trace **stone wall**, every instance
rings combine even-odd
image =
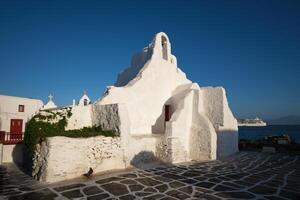
[[[93,104],[93,109],[92,107],[93,113],[92,120],[92,124],[98,126],[100,125],[101,126],[103,130],[112,130],[116,132],[118,136],[119,134],[120,136],[120,120],[118,112],[118,106],[117,104],[101,105],[97,104]]]
[[[121,146],[121,139],[118,137],[107,137],[101,136],[86,138],[71,138],[58,136],[49,138],[37,145],[37,147],[33,161],[33,177],[44,182],[54,182],[74,178],[82,175],[88,172],[91,167],[95,173],[113,169],[125,169],[124,152]]]

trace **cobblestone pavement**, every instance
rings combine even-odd
[[[12,165],[5,165],[0,168],[1,185],[0,194],[0,199],[27,199],[31,200],[40,199],[86,199],[90,200],[107,199],[118,199],[122,200],[139,199],[149,200],[154,199],[168,200],[177,199],[274,199],[300,199],[300,155],[274,154],[268,154],[253,152],[242,152],[234,156],[221,161],[199,162],[162,167],[158,167],[147,170],[136,169],[107,175],[95,176],[89,180],[78,179],[57,184],[45,185],[38,182],[25,175],[19,171]]]

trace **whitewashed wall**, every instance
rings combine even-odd
[[[121,146],[121,142],[119,137],[105,137],[101,136],[86,138],[71,138],[58,136],[48,138],[43,142],[37,146],[33,162],[33,177],[44,182],[54,182],[74,178],[88,172],[89,168],[91,167],[95,173],[113,169],[125,169],[124,152]]]
[[[206,87],[202,88],[203,96],[203,100],[204,110],[206,114],[214,126],[217,133],[217,156],[222,157],[230,155],[234,153],[238,152],[238,130],[237,121],[233,115],[229,107],[226,95],[225,89],[221,87],[211,88],[213,87]]]
[[[194,160],[203,160],[216,159],[216,144],[217,140],[215,131],[211,123],[203,112],[203,109],[201,91],[200,87],[196,84],[188,84],[188,88],[180,89],[168,102],[171,106],[174,112],[170,121],[166,123],[167,127],[166,132],[167,137],[170,137],[170,142],[168,142],[172,148],[172,162],[184,162]]]
[[[139,134],[131,134],[131,122],[128,116],[128,112],[127,108],[125,104],[114,104],[110,105],[106,105],[96,106],[95,108],[98,114],[94,122],[101,125],[104,129],[117,129],[120,133],[121,146],[124,151],[124,156],[123,160],[126,166],[136,165],[141,163],[141,162],[145,161],[145,156],[150,155],[154,155],[160,158],[161,151],[163,151],[159,147],[161,140],[164,135],[162,134],[155,134],[151,135],[147,134],[143,135]]]
[[[122,87],[118,87],[110,86],[107,92],[107,95],[97,102],[95,103],[103,105],[107,104],[124,103],[126,105],[131,123],[131,134],[142,134],[140,135],[151,134],[153,131],[153,127],[157,122],[159,116],[162,115],[164,103],[172,96],[172,91],[180,85],[190,83],[183,72],[178,68],[176,64],[171,62],[170,49],[168,51],[169,60],[162,59],[161,54],[161,37],[163,36],[168,37],[163,33],[159,33],[156,37],[155,44],[149,45],[154,47],[152,57],[143,65],[137,64],[138,62],[133,62],[139,67],[141,67],[139,72],[136,77],[130,80],[126,86]],[[133,66],[125,72],[129,74],[128,70],[135,70],[136,66]],[[159,129],[156,132],[164,133],[164,129]],[[120,82],[124,83],[125,76]],[[168,41],[169,49],[170,45]],[[164,120],[162,118],[158,120]]]
[[[83,105],[73,106],[71,111],[72,113],[71,117],[69,119],[68,117],[67,123],[66,130],[70,130],[79,129],[86,127],[91,127],[92,125],[92,117],[93,115],[92,104],[90,104],[85,106]]]
[[[12,163],[13,161],[13,151],[16,146],[17,145],[14,144],[10,145],[3,145],[2,150],[3,154],[2,155],[2,162],[5,163]]]
[[[3,145],[2,148],[2,163],[14,163],[18,165],[22,165],[24,161],[24,157],[25,149],[24,144],[21,143],[19,144]],[[0,147],[1,149],[1,145],[2,145],[1,143]],[[0,149],[0,153],[1,155],[1,151]],[[0,158],[1,160],[1,156],[0,154]]]
[[[181,162],[193,159],[215,159],[217,155],[228,155],[238,151],[237,146],[237,123],[229,108],[224,89],[220,87],[214,88],[210,87],[206,88],[200,88],[197,84],[193,84],[177,66],[177,62],[176,57],[171,54],[171,45],[167,36],[163,33],[158,33],[150,45],[141,52],[133,57],[131,67],[125,70],[119,75],[115,86],[109,86],[104,96],[95,103],[96,105],[123,104],[127,111],[126,119],[121,117],[119,122],[128,121],[129,133],[125,138],[131,138],[130,136],[138,136],[145,137],[145,135],[153,136],[162,135],[156,143],[161,142],[161,145],[172,152],[172,155],[162,155],[160,156],[172,162]],[[164,119],[164,105],[170,104],[173,115],[171,121],[165,124]],[[166,41],[166,50],[162,45],[162,36]],[[128,155],[133,155],[129,151]],[[125,144],[124,149],[128,148]]]

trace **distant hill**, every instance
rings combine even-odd
[[[300,125],[300,116],[284,116],[286,117],[276,118],[278,119],[267,120],[267,124],[270,125]]]

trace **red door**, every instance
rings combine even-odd
[[[22,138],[22,128],[23,120],[21,119],[11,119],[10,132],[10,139],[20,139],[21,136]]]

